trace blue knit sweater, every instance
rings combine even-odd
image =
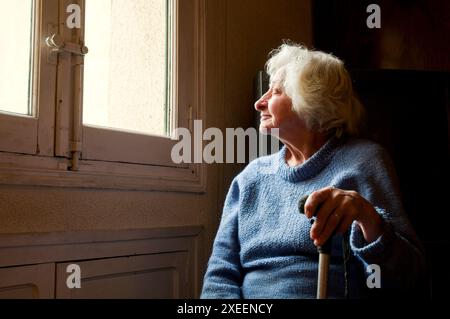
[[[290,168],[285,161],[287,148],[283,147],[278,153],[253,160],[233,181],[226,198],[221,221],[214,243],[204,280],[201,298],[315,298],[317,285],[318,253],[309,236],[311,225],[307,218],[299,213],[297,204],[300,198],[326,186],[357,191],[373,205],[384,221],[383,234],[375,241],[369,244],[365,240],[359,227],[354,222],[350,230],[350,242],[351,256],[348,271],[349,277],[348,284],[350,298],[364,298],[370,294],[365,280],[372,272],[367,266],[373,264],[379,265],[381,272],[381,290],[402,288],[409,289],[424,270],[424,259],[421,246],[402,208],[395,175],[391,161],[382,147],[366,140],[332,138],[303,164]],[[336,235],[333,242],[329,274],[328,298],[343,298],[345,289],[341,235]]]

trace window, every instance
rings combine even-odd
[[[100,126],[152,135],[167,136],[167,115],[169,106],[167,102],[167,84],[168,66],[167,47],[169,35],[167,31],[168,15],[168,0],[136,0],[132,1],[86,0],[85,42],[89,44],[89,53],[84,60],[84,93],[83,124]]]
[[[205,174],[202,165],[174,164],[170,157],[172,147],[178,142],[171,135],[175,127],[190,127],[194,117],[201,118],[203,98],[203,26],[202,13],[204,0],[88,0],[82,1],[50,0],[28,0],[18,1],[0,0],[0,22],[2,38],[12,44],[0,53],[3,66],[0,70],[0,177],[4,177],[3,182],[12,183],[83,187],[204,191]],[[67,24],[80,19],[79,28]],[[18,30],[12,35],[8,33],[10,29]]]
[[[54,132],[47,130],[53,126],[56,64],[47,61],[46,53],[39,50],[40,44],[39,39],[45,26],[57,25],[57,11],[50,7],[56,3],[52,0],[43,2],[28,0],[18,1],[0,0],[0,31],[1,39],[5,44],[0,52],[0,151],[31,154],[53,155],[53,146]],[[37,12],[42,12],[41,16]]]
[[[34,28],[33,24],[34,18],[32,1],[21,1],[16,3],[5,0],[0,0],[0,30],[15,30],[15,32],[6,32],[2,37],[2,41],[9,44],[0,49],[0,61],[2,61],[2,69],[4,74],[9,76],[4,76],[0,78],[0,109],[3,111],[27,115],[32,115],[31,105],[30,101],[32,80],[32,41],[34,33]]]

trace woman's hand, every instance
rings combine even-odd
[[[305,204],[305,214],[309,219],[316,215],[316,220],[311,229],[310,236],[314,241],[315,246],[322,246],[334,232],[343,233],[348,230],[355,220],[361,229],[365,240],[370,243],[376,240],[382,234],[382,219],[370,203],[355,191],[347,191],[332,187],[327,187],[320,190],[313,192],[308,198]]]

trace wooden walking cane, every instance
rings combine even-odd
[[[331,237],[322,245],[317,247],[317,250],[319,254],[318,278],[317,289],[317,294],[316,299],[327,299],[328,276],[330,260],[332,239],[333,236],[329,236]],[[308,196],[304,196],[300,200],[298,205],[300,214],[305,214],[304,207]],[[311,224],[313,224],[316,218],[314,217],[310,219]]]

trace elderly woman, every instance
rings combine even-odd
[[[363,111],[353,91],[351,80],[342,62],[332,55],[308,49],[297,44],[284,44],[273,52],[266,66],[270,79],[270,88],[254,105],[261,114],[260,129],[279,129],[278,138],[285,144],[278,153],[254,160],[233,180],[226,198],[221,221],[204,279],[201,298],[316,298],[318,258],[316,247],[322,245],[334,234],[329,271],[328,298],[364,298],[371,295],[369,287],[380,293],[394,293],[411,289],[424,270],[424,260],[421,246],[403,210],[391,161],[383,148],[372,142],[356,138]],[[342,236],[348,235],[350,255],[344,274]],[[370,286],[373,267],[368,265],[378,265],[381,288]],[[298,214],[298,200],[308,194],[304,215]],[[276,168],[269,173],[260,169],[267,166]],[[312,227],[308,219],[314,216],[316,219]]]

